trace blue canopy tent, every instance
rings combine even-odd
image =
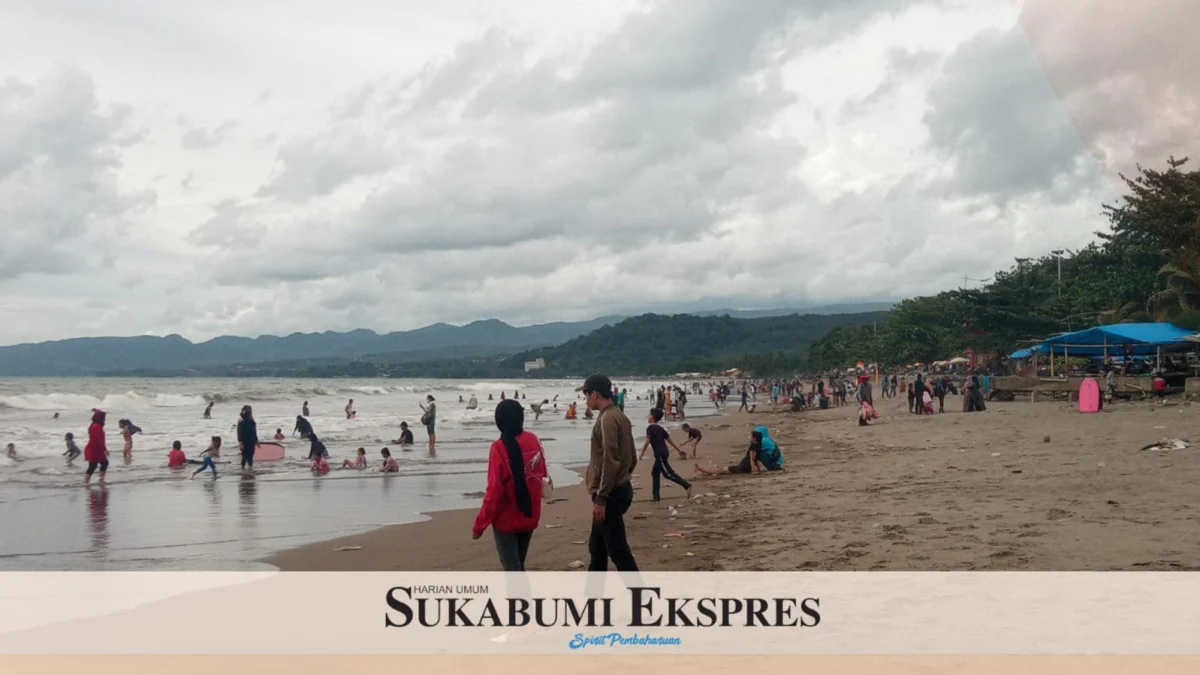
[[[1180,328],[1168,323],[1127,323],[1102,326],[1059,335],[1042,342],[1034,349],[1056,355],[1087,356],[1122,356],[1127,353],[1136,356],[1149,356],[1158,354],[1160,349],[1174,349],[1191,347],[1194,343],[1187,339],[1194,335],[1194,331]]]

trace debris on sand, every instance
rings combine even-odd
[[[340,552],[357,551],[362,550],[362,546],[345,546],[333,550],[336,552]]]
[[[1190,445],[1185,439],[1165,439],[1142,447],[1139,451],[1143,451],[1150,450],[1154,451],[1165,450],[1178,450],[1187,449]]]
[[[578,569],[583,568],[585,564],[580,560],[576,560],[568,563],[568,568],[573,569]]]

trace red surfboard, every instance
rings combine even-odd
[[[1095,378],[1086,378],[1081,383],[1078,396],[1079,409],[1080,413],[1095,413],[1100,411],[1102,403],[1101,400],[1101,391],[1098,383]]]

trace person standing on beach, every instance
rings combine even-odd
[[[660,423],[663,417],[663,410],[655,408],[650,411],[646,436],[639,458],[643,459],[647,448],[653,448],[655,462],[652,471],[652,497],[654,502],[660,501],[660,477],[664,477],[684,488],[687,493],[687,498],[691,499],[691,484],[676,473],[669,464],[669,452],[667,446],[671,445],[685,460],[688,455],[671,440],[667,431]]]
[[[625,410],[626,389],[622,389],[621,391],[617,393],[616,399],[618,407],[623,413]]]
[[[253,471],[253,459],[258,443],[257,427],[252,412],[251,406],[246,405],[242,409],[236,432],[237,437],[241,451],[241,469]]]
[[[427,431],[430,456],[436,453],[436,435],[435,431],[436,427],[436,404],[433,395],[427,395],[426,400],[428,405],[420,404],[423,413],[421,421],[425,426]]]
[[[355,412],[353,408],[354,402],[351,398],[345,408],[346,418],[347,420],[355,418]]]
[[[94,408],[91,426],[90,424],[88,432],[88,441],[84,450],[84,459],[89,463],[86,471],[84,485],[88,485],[94,472],[99,468],[99,482],[102,486],[105,482],[105,476],[108,466],[108,454],[103,427],[107,413]]]
[[[749,400],[748,394],[744,386],[741,391],[741,405],[738,410],[738,412],[744,411],[749,412],[748,400]]]
[[[589,571],[607,571],[609,558],[620,572],[637,572],[638,567],[627,540],[624,518],[633,501],[632,473],[637,463],[630,421],[614,404],[611,382],[608,377],[597,374],[589,377],[577,391],[583,391],[589,411],[597,410],[597,417],[591,437],[590,460],[586,475],[588,488],[593,503],[591,532],[589,540],[590,563]]]
[[[487,486],[481,507],[472,527],[472,538],[478,540],[490,525],[492,529],[497,553],[503,570],[507,572],[525,571],[525,563],[532,536],[540,522],[543,481],[548,476],[543,447],[537,436],[523,429],[524,408],[515,399],[501,402],[496,408],[495,419],[501,437],[490,446],[489,454]]]

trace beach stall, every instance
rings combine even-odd
[[[1051,375],[1054,375],[1055,356],[1062,356],[1064,360],[1073,357],[1122,357],[1127,358],[1135,356],[1155,357],[1160,369],[1163,351],[1181,351],[1195,348],[1195,343],[1188,339],[1195,335],[1194,331],[1180,328],[1168,323],[1129,323],[1102,326],[1058,335],[1042,342],[1032,349],[1037,352],[1048,353],[1050,357]]]

